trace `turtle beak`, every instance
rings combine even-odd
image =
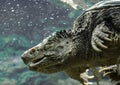
[[[22,53],[21,58],[25,64],[28,64],[31,59],[23,54]]]

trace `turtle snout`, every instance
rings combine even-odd
[[[21,58],[25,64],[28,64],[30,60],[30,58],[26,56],[21,56]]]
[[[32,48],[31,48],[23,53],[21,56],[21,58],[25,64],[29,64],[33,62],[33,61],[38,55],[38,51],[40,50],[35,47],[34,47]]]

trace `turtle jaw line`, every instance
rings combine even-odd
[[[47,57],[41,57],[43,58],[36,59],[32,61],[27,64],[29,67],[34,67],[40,64],[40,63],[45,62],[43,61],[47,59]]]
[[[65,60],[58,61],[60,62],[50,64],[44,65],[44,67],[41,67],[41,65],[43,63],[45,63],[43,62],[49,58],[45,57],[41,59],[42,60],[35,63],[31,62],[30,62],[27,64],[29,68],[32,68],[30,69],[34,68],[33,69],[39,67],[40,67],[42,68],[40,69],[45,69],[49,67],[51,67],[57,65],[61,65],[64,61]]]
[[[37,58],[32,60],[32,63],[36,63],[43,60],[45,57],[40,57],[42,58]]]

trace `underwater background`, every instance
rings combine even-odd
[[[63,29],[70,29],[73,27],[73,23],[76,18],[87,8],[91,6],[97,2],[102,0],[0,0],[0,85],[81,85],[78,81],[71,79],[63,72],[61,72],[53,74],[47,74],[35,72],[30,71],[24,64],[21,59],[20,56],[24,51],[41,42],[42,40],[53,32]],[[110,85],[110,83],[105,83],[101,81],[102,85]],[[102,81],[107,81],[105,80],[104,80]]]

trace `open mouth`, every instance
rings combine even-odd
[[[34,63],[36,63],[44,59],[44,57],[39,58],[31,61]]]
[[[33,67],[38,65],[43,62],[43,61],[47,59],[47,57],[44,57],[40,58],[32,60],[33,61],[29,63],[28,66]]]

